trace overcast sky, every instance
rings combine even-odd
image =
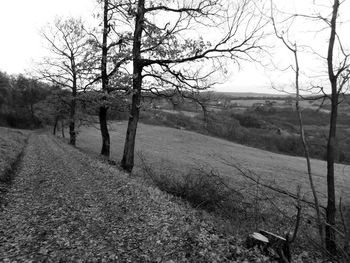
[[[0,49],[0,70],[5,71],[10,74],[23,72],[31,67],[31,60],[43,54],[44,50],[42,40],[40,36],[40,30],[45,24],[54,20],[55,16],[81,16],[87,19],[91,16],[91,12],[95,9],[95,1],[91,0],[12,0],[8,1],[2,0],[0,4],[0,30],[1,34]]]
[[[1,34],[0,49],[0,70],[12,74],[24,73],[26,71],[30,71],[33,59],[37,60],[45,51],[39,32],[45,24],[54,20],[55,16],[79,16],[88,21],[93,11],[96,10],[96,0],[16,0],[14,1],[2,1],[0,5],[0,30]],[[225,91],[240,92],[261,92],[276,93],[271,87],[271,82],[277,85],[289,85],[293,80],[293,76],[292,72],[281,72],[274,70],[271,63],[269,69],[263,68],[258,65],[243,63],[239,71],[236,67],[231,70],[227,81],[221,86],[221,90]],[[294,37],[296,34],[291,33],[291,39],[295,39],[302,44],[312,43],[317,51],[325,53],[326,49],[326,37],[329,31],[325,30],[318,34],[310,33],[315,27],[315,23],[310,22],[310,26],[306,26],[305,22],[296,23],[293,32],[302,32],[299,38]],[[320,6],[311,8],[306,3],[311,0],[279,0],[275,3],[279,4],[281,9],[306,13],[316,12],[317,11],[326,12],[331,11]],[[316,76],[321,73],[324,66],[322,59],[315,59],[310,55],[305,55],[301,57],[301,62],[304,72],[309,74],[309,69],[316,66],[318,70],[312,73]],[[291,58],[285,50],[276,47],[271,56],[281,68],[287,65]],[[349,4],[343,7],[342,12],[350,14]],[[331,0],[315,1],[329,6]],[[346,46],[350,42],[349,33],[344,42]],[[322,28],[322,21],[320,24],[320,28]],[[269,64],[267,59],[264,61]]]

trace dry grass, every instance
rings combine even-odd
[[[306,196],[311,197],[306,171],[306,167],[305,160],[301,157],[295,157],[273,153],[258,149],[237,144],[224,140],[199,134],[193,132],[163,127],[140,124],[137,135],[136,151],[142,151],[143,155],[158,169],[171,169],[172,171],[181,173],[190,171],[192,168],[205,165],[213,168],[218,171],[221,175],[231,178],[232,185],[245,184],[245,179],[241,176],[240,172],[223,163],[223,159],[238,165],[249,169],[259,176],[261,180],[272,183],[290,191],[295,192],[299,184],[302,188],[300,192]],[[126,129],[126,123],[124,122],[110,124],[111,138],[111,158],[118,161],[121,160]],[[78,140],[78,147],[89,152],[99,153],[101,140],[99,130],[93,127],[87,127],[81,130]],[[344,200],[350,200],[350,166],[344,165],[336,165],[336,181],[338,192],[338,197],[342,196]],[[321,200],[325,201],[326,185],[326,162],[319,160],[312,160],[312,166],[317,190],[321,196]],[[135,170],[140,169],[141,165],[140,161],[136,155],[135,166]]]
[[[155,188],[140,184],[138,178],[133,179],[112,167],[90,157],[67,144],[61,142],[51,135],[36,133],[31,136],[11,188],[6,197],[7,204],[0,213],[0,262],[176,262],[271,262],[268,258],[253,250],[248,250],[243,247],[243,240],[219,231],[214,223],[215,219],[210,214],[192,209],[188,204]]]
[[[312,202],[311,192],[306,171],[306,164],[304,158],[277,154],[258,149],[237,144],[220,139],[195,133],[189,131],[163,127],[139,124],[136,146],[136,151],[141,152],[147,162],[158,175],[164,175],[160,181],[173,182],[173,177],[181,178],[184,174],[191,174],[191,169],[202,167],[207,167],[207,171],[214,169],[236,191],[243,194],[243,204],[251,204],[250,208],[241,211],[237,209],[232,211],[228,224],[224,224],[225,231],[244,236],[252,231],[262,228],[282,235],[286,232],[293,231],[296,211],[295,207],[296,201],[260,187],[245,178],[239,170],[233,167],[236,165],[253,174],[258,181],[295,194],[299,185],[301,198],[308,199]],[[310,208],[304,207],[302,213],[302,224],[299,231],[300,235],[293,248],[295,255],[302,255],[304,250],[313,251],[310,255],[315,255],[310,240],[314,241],[317,235],[313,217]],[[342,196],[344,203],[349,204],[350,198],[350,166],[344,165],[336,165],[336,182],[338,191],[337,198]],[[100,147],[100,133],[96,128],[87,127],[81,131],[77,146],[84,150],[98,154]],[[112,153],[111,158],[117,161],[121,160],[126,129],[126,122],[120,122],[111,124]],[[326,206],[326,162],[318,160],[312,160],[315,185],[321,199],[322,205]],[[137,173],[142,170],[142,162],[136,153],[135,167],[134,171]],[[314,258],[309,262],[315,262]]]
[[[8,174],[12,168],[13,164],[17,159],[24,147],[28,136],[28,132],[24,131],[0,127],[0,181],[8,181]]]
[[[160,111],[173,114],[182,114],[186,116],[187,117],[194,117],[200,114],[200,112],[196,112],[184,111],[168,110],[164,110],[164,109]]]

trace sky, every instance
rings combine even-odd
[[[8,1],[6,0],[1,0],[0,5],[0,30],[1,34],[0,49],[0,70],[5,71],[10,74],[24,73],[26,70],[30,70],[32,60],[42,56],[46,51],[44,47],[40,33],[41,28],[46,24],[53,21],[56,16],[80,16],[88,19],[95,7],[95,1],[87,0],[15,0]]]
[[[30,72],[33,60],[37,60],[46,53],[40,33],[41,28],[46,24],[53,21],[56,16],[81,16],[84,20],[89,21],[92,13],[97,8],[96,0],[14,0],[8,1],[2,0],[0,4],[0,30],[1,34],[0,49],[0,70],[12,74],[16,74]],[[258,64],[246,63],[241,63],[240,68],[236,67],[229,68],[229,74],[221,80],[222,84],[217,87],[218,90],[229,92],[248,92],[275,93],[279,92],[271,88],[272,85],[279,87],[291,86],[293,82],[294,76],[292,71],[284,71],[278,70],[286,67],[292,62],[290,54],[275,40],[268,42],[273,49],[268,56],[264,57],[264,67]],[[326,50],[326,38],[328,31],[322,30],[317,33],[310,33],[315,28],[315,22],[310,22],[307,26],[304,20],[302,23],[294,22],[290,37],[291,41],[297,41],[300,45],[312,43],[314,49],[324,54]],[[296,11],[303,13],[326,12],[330,11],[321,6],[311,9],[307,2],[313,2],[316,0],[296,0],[292,1],[278,0],[274,0],[281,10]],[[315,76],[326,73],[320,69],[324,69],[324,60],[309,54],[300,57],[303,73],[307,74],[309,78]],[[315,3],[329,4],[333,1],[328,0],[320,0]],[[343,13],[350,13],[349,5],[343,8]],[[350,44],[350,37],[345,42]],[[323,25],[317,24],[320,29]],[[295,35],[293,32],[299,32]],[[309,80],[305,80],[305,84]],[[299,38],[295,37],[297,34]]]

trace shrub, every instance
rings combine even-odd
[[[6,126],[14,128],[27,129],[43,127],[41,122],[37,117],[33,117],[28,114],[22,113],[23,114],[11,113],[7,113],[5,114],[0,114],[0,118],[5,125]]]
[[[210,170],[203,168],[193,168],[188,173],[176,175],[170,171],[162,171],[162,173],[156,171],[151,165],[147,163],[144,157],[139,153],[142,165],[143,174],[151,183],[155,185],[161,190],[182,198],[188,201],[196,208],[200,207],[209,211],[216,211],[219,209],[223,212],[227,213],[228,212],[237,211],[243,200],[243,195],[229,186],[227,181],[217,173],[212,170]]]
[[[262,126],[263,126],[261,121],[255,117],[251,115],[243,114],[234,114],[233,117],[237,119],[239,122],[241,126],[249,128],[262,128]]]

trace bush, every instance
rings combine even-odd
[[[241,114],[234,114],[233,117],[237,119],[239,122],[241,126],[249,128],[263,128],[263,125],[261,121],[255,117],[251,115]]]
[[[222,177],[212,170],[208,170],[201,168],[194,168],[185,174],[174,175],[174,173],[167,171],[160,173],[156,171],[151,165],[146,162],[142,154],[139,154],[142,164],[143,176],[153,184],[157,186],[161,190],[169,193],[175,196],[183,198],[197,208],[202,208],[211,211],[216,211],[219,209],[223,212],[228,212],[237,211],[243,200],[243,195],[228,186],[228,182]]]
[[[34,116],[34,118],[25,113],[21,114],[11,113],[8,113],[4,114],[0,114],[1,123],[6,124],[4,125],[12,128],[27,129],[37,128],[42,127],[42,123],[41,122],[38,118]]]
[[[141,112],[140,121],[147,124],[156,125],[160,125],[175,128],[182,128],[199,132],[206,133],[202,120],[201,120],[187,116],[180,112],[175,114],[176,113],[169,113],[156,110],[147,111]]]

